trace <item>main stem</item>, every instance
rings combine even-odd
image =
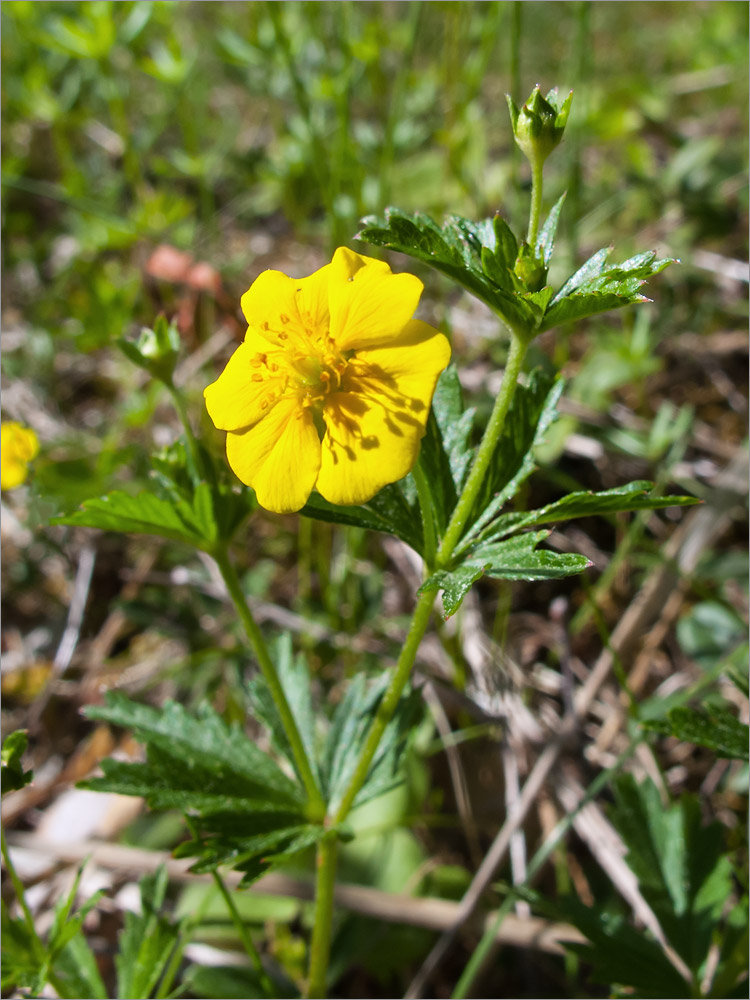
[[[437,555],[436,566],[441,567],[448,565],[471,514],[477,496],[482,486],[491,460],[503,429],[505,419],[513,397],[529,341],[528,334],[514,331],[511,336],[511,346],[498,395],[486,430],[472,466],[471,472],[450,520]]]
[[[378,707],[352,777],[332,820],[332,824],[340,824],[346,819],[366,778],[384,732],[394,713],[411,672],[419,646],[428,625],[435,597],[435,590],[421,593],[415,608],[410,628],[388,688]],[[483,482],[493,453],[501,434],[530,338],[525,332],[513,331],[511,348],[499,393],[469,477],[454,512],[436,558],[437,566],[448,565]],[[330,946],[335,870],[336,843],[332,838],[323,840],[318,847],[315,918],[310,955],[310,973],[307,997],[316,998],[325,996],[325,982]],[[415,478],[418,485],[427,486],[419,469]]]
[[[309,977],[306,998],[324,998],[326,994],[326,982],[330,947],[338,842],[336,833],[332,833],[324,838],[319,844],[317,854],[317,871],[313,935],[311,944]]]
[[[213,554],[231,598],[239,615],[263,676],[269,688],[290,744],[296,766],[308,796],[309,819],[320,820],[325,816],[325,804],[315,778],[297,725],[261,632],[249,608],[235,568],[230,560],[226,549],[220,549]]]

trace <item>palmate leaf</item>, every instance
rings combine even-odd
[[[144,797],[153,808],[177,808],[192,815],[198,837],[182,846],[182,854],[197,857],[200,870],[209,870],[225,860],[258,877],[274,862],[265,852],[298,849],[326,833],[323,827],[312,827],[305,816],[306,792],[236,727],[229,727],[211,708],[204,706],[195,717],[175,703],[167,703],[162,710],[136,704],[121,694],[109,694],[107,705],[87,709],[88,716],[134,729],[136,736],[146,744],[147,756],[145,763],[125,763],[109,759],[102,762],[103,776],[86,781],[81,787]]]
[[[534,450],[542,442],[549,427],[557,416],[556,406],[564,386],[563,381],[536,369],[530,376],[527,384],[518,386],[484,481],[478,494],[471,514],[467,519],[468,528],[456,551],[462,551],[497,514],[505,503],[514,496],[522,484],[536,468]]]
[[[707,710],[698,710],[687,707],[676,707],[669,711],[665,720],[654,720],[644,723],[644,728],[710,749],[720,758],[749,760],[748,746],[750,735],[750,728],[734,716],[729,710],[713,707]]]
[[[672,263],[672,259],[657,260],[654,252],[641,253],[618,265],[606,267],[611,247],[598,251],[554,294],[551,286],[539,287],[544,281],[554,247],[554,240],[564,196],[553,207],[532,248],[518,242],[500,216],[475,223],[458,216],[448,216],[442,226],[422,213],[409,214],[393,207],[386,209],[384,217],[370,216],[363,219],[358,239],[402,253],[424,262],[453,279],[486,304],[513,329],[529,334],[625,305],[648,301],[639,290],[646,280]],[[528,275],[523,267],[524,262],[529,265]]]
[[[458,216],[450,216],[441,227],[424,213],[409,214],[395,208],[387,208],[383,219],[372,215],[362,220],[363,227],[356,239],[404,253],[425,262],[450,277],[488,305],[512,327],[534,328],[542,314],[519,293],[515,293],[512,278],[505,272],[514,265],[504,258],[513,245],[503,229],[503,240],[498,244],[493,220],[488,219],[476,224]]]
[[[334,714],[323,753],[321,769],[330,812],[335,811],[352,775],[378,706],[391,680],[390,672],[385,672],[368,687],[363,675],[359,673],[349,685],[345,695]],[[422,706],[421,694],[413,691],[402,696],[396,711],[386,728],[370,767],[366,781],[354,801],[354,805],[361,805],[386,792],[401,780],[400,770],[404,747]]]
[[[453,569],[439,571],[431,575],[418,592],[442,589],[444,612],[446,618],[454,614],[472,584],[484,575],[498,579],[525,580],[557,579],[581,572],[591,564],[584,556],[576,554],[564,554],[536,548],[550,533],[545,531],[527,533],[497,542],[488,542],[477,547]]]
[[[320,494],[312,493],[300,513],[305,516],[318,520],[363,528],[396,535],[416,551],[421,553],[423,546],[421,520],[417,505],[406,496],[404,480],[403,482],[388,485],[366,504],[359,506],[345,506],[333,504],[323,498]]]
[[[574,518],[629,511],[662,509],[673,506],[689,506],[700,502],[697,498],[677,495],[659,496],[648,496],[654,484],[648,481],[635,481],[628,484],[599,492],[584,491],[572,493],[539,509],[523,512],[513,512],[500,515],[485,528],[480,537],[482,541],[495,540],[516,533],[522,529]]]
[[[118,939],[119,950],[115,960],[117,972],[117,996],[143,1000],[152,997],[178,942],[180,935],[180,925],[169,920],[162,913],[168,880],[166,869],[162,866],[152,875],[143,876],[140,882],[141,902],[141,913],[137,914],[129,910],[125,911],[125,926]]]
[[[658,259],[653,251],[637,255],[620,264],[607,267],[606,262],[612,248],[605,248],[593,255],[563,286],[551,301],[538,328],[540,332],[558,325],[571,322],[599,313],[631,304],[650,301],[639,292],[647,279],[676,261],[672,258]]]
[[[731,864],[724,850],[724,831],[718,822],[703,826],[700,804],[696,796],[687,796],[665,808],[655,785],[648,779],[640,784],[630,775],[620,775],[614,783],[616,805],[611,812],[611,819],[628,847],[627,863],[638,878],[641,891],[657,917],[666,937],[691,970],[697,973],[707,955],[717,924],[732,889]]]

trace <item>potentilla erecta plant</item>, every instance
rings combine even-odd
[[[649,251],[612,265],[609,247],[597,252],[557,289],[547,282],[564,195],[542,219],[544,163],[562,140],[572,100],[535,89],[521,110],[509,102],[515,139],[532,167],[531,209],[525,237],[517,236],[500,214],[477,223],[453,214],[440,225],[425,215],[391,209],[365,220],[357,240],[424,262],[489,306],[509,340],[507,362],[487,425],[477,429],[473,410],[465,407],[458,375],[463,359],[452,354],[446,335],[415,317],[423,287],[419,278],[342,246],[330,262],[310,276],[288,276],[274,269],[256,275],[241,302],[248,333],[204,394],[212,424],[226,434],[226,456],[195,435],[200,415],[192,413],[172,379],[180,348],[175,329],[163,318],[122,350],[170,392],[184,427],[184,441],[154,459],[154,490],[134,497],[117,491],[56,522],[156,535],[190,544],[214,558],[246,634],[259,673],[251,683],[256,717],[268,730],[273,751],[267,753],[208,706],[195,716],[174,702],[155,709],[111,693],[105,706],[89,708],[88,716],[131,728],[148,749],[145,763],[103,762],[104,776],[86,782],[89,788],[144,796],[152,808],[182,809],[190,834],[177,853],[193,859],[193,871],[218,873],[223,864],[243,872],[243,887],[313,846],[317,854],[315,904],[305,996],[326,997],[338,847],[354,835],[347,821],[353,808],[377,797],[397,783],[416,701],[408,682],[439,596],[442,617],[453,615],[477,579],[548,580],[583,572],[589,564],[584,555],[544,547],[550,524],[576,517],[690,504],[692,497],[655,495],[646,481],[629,483],[601,493],[573,492],[539,509],[524,510],[518,492],[535,467],[534,452],[556,415],[562,381],[541,369],[520,378],[529,345],[542,331],[605,311],[643,302],[642,283],[672,262]],[[310,670],[287,636],[271,644],[254,619],[230,551],[257,507],[394,535],[417,552],[425,569],[399,656],[368,686],[362,676],[352,678],[330,719],[313,700]],[[245,936],[250,959],[274,989],[251,940]]]

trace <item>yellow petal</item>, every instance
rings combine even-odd
[[[39,451],[39,439],[34,431],[14,421],[2,422],[0,429],[0,489],[13,489],[20,485],[26,480],[28,472],[28,463],[35,458]]]
[[[343,390],[364,393],[375,393],[392,400],[395,409],[404,409],[415,415],[425,424],[438,376],[450,362],[451,349],[447,338],[434,328],[419,320],[411,320],[399,336],[388,347],[357,351],[356,356],[350,361],[342,387]]]
[[[262,272],[241,299],[242,310],[253,334],[257,334],[269,342],[282,346],[292,346],[302,351],[328,330],[328,284],[330,263],[306,278],[294,279],[278,271],[270,270]]]
[[[266,377],[261,380],[253,379],[254,375],[266,374],[266,367],[253,366],[252,361],[258,357],[259,352],[247,340],[236,349],[219,378],[204,390],[204,396],[209,416],[218,429],[234,431],[251,426],[267,415],[269,405],[273,405],[274,398],[283,388],[283,378]],[[274,352],[269,346],[267,357],[272,361]],[[262,407],[264,400],[267,405]]]
[[[382,346],[397,338],[408,321],[412,318],[423,289],[422,281],[410,274],[393,274],[388,265],[383,262],[357,254],[346,248],[338,248],[330,265],[331,270],[328,289],[331,337],[340,350],[346,350]]]
[[[287,513],[299,510],[305,503],[312,489],[320,467],[321,455],[320,442],[310,410],[301,408],[296,399],[282,399],[264,418],[250,430],[227,434],[227,458],[231,467],[240,480],[255,489],[258,501],[264,508],[279,513]]]
[[[332,503],[348,505],[363,503],[370,499],[384,486],[401,478],[410,471],[419,453],[419,443],[424,432],[424,422],[404,409],[394,411],[390,401],[382,397],[366,396],[351,392],[333,394],[326,403],[324,414],[327,431],[322,443],[322,462],[316,485],[320,493]]]

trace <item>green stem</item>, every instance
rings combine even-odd
[[[384,731],[397,707],[401,695],[410,674],[420,643],[428,624],[435,596],[434,590],[421,594],[414,611],[410,629],[398,660],[392,679],[384,696],[380,703],[355,769],[333,820],[335,824],[342,823],[351,809],[356,796],[363,785]]]
[[[262,964],[260,956],[240,914],[224,881],[218,872],[214,870],[212,874],[215,883],[221,894],[245,950],[257,972],[262,986],[267,997],[272,997],[276,991]]]
[[[426,476],[421,464],[421,456],[411,471],[416,485],[422,519],[424,538],[424,556],[426,568],[431,571],[433,567],[437,549],[437,536],[430,491]]]
[[[543,171],[544,161],[542,157],[538,156],[531,161],[532,175],[532,186],[531,201],[527,242],[532,249],[535,247],[538,233],[542,207],[543,181]]]
[[[510,351],[497,398],[486,430],[476,456],[468,479],[452,515],[436,559],[436,565],[441,568],[448,564],[459,541],[483,483],[498,441],[503,429],[505,419],[513,397],[530,338],[524,333],[512,331]]]
[[[468,478],[435,559],[436,566],[447,566],[462,534],[466,520],[470,515],[504,425],[530,338],[528,331],[512,331],[511,347],[497,400]],[[396,709],[411,672],[419,646],[427,628],[435,599],[435,590],[421,593],[414,610],[409,631],[387,690],[378,707],[352,776],[332,821],[335,826],[342,823],[348,815],[360,790],[363,786],[384,732]],[[335,881],[335,845],[326,847],[324,841],[319,848],[315,920],[311,956],[309,998],[325,996],[325,979],[330,943],[333,892]],[[414,476],[423,511],[426,550],[430,551],[431,538],[434,545],[435,526],[431,519],[428,485],[421,469],[415,467]]]
[[[314,923],[310,955],[310,970],[308,986],[306,993],[307,998],[326,998],[326,982],[330,949],[336,866],[338,843],[336,834],[327,835],[319,844],[317,852],[317,869]]]
[[[255,655],[262,674],[269,688],[291,747],[297,770],[308,795],[309,816],[311,820],[321,820],[325,814],[325,804],[315,778],[297,725],[261,632],[250,611],[236,570],[229,557],[225,547],[220,547],[213,554],[232,600],[239,615]]]

